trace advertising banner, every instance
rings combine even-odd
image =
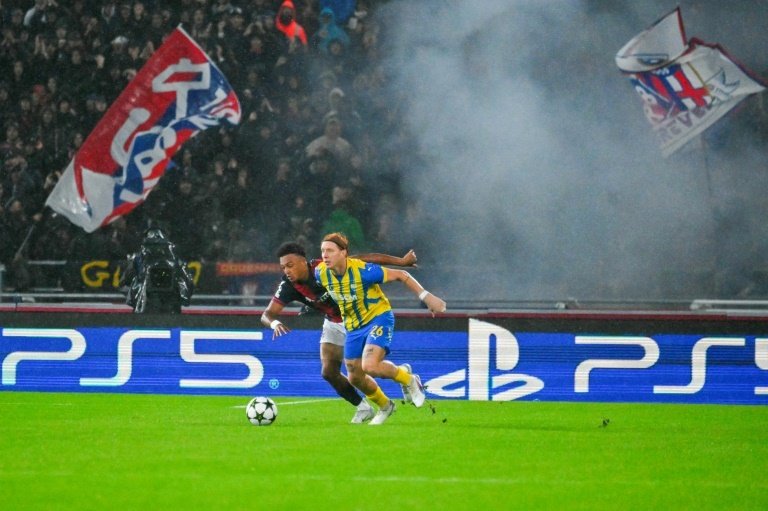
[[[468,318],[466,331],[397,331],[390,359],[396,363],[409,362],[425,383],[429,399],[511,400],[757,404],[768,403],[768,337],[699,334],[587,335],[563,332],[511,331],[491,322]],[[299,396],[335,396],[332,388],[320,377],[319,330],[296,330],[274,341],[269,330],[238,330],[90,327],[82,328],[0,328],[1,391],[40,391]],[[399,385],[383,380],[383,390],[393,397],[400,397]]]

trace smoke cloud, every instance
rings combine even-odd
[[[404,101],[406,123],[418,150],[403,180],[425,214],[419,238],[409,241],[427,257],[429,285],[455,300],[509,301],[534,300],[656,300],[731,297],[750,292],[767,241],[765,143],[754,133],[762,98],[748,98],[745,107],[711,127],[703,143],[665,160],[644,117],[639,99],[613,62],[615,53],[632,37],[675,7],[679,2],[488,0],[481,2],[422,0],[390,2],[378,11],[386,28],[387,70],[392,78],[393,102]],[[768,68],[768,6],[766,2],[680,2],[688,35],[721,45],[761,77]]]

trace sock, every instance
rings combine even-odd
[[[387,405],[390,401],[388,397],[384,393],[378,385],[376,389],[372,394],[365,394],[368,398],[381,408]]]
[[[361,400],[357,407],[358,410],[363,410],[371,408],[371,406],[366,400],[361,398]]]
[[[357,406],[362,402],[363,398],[352,385],[351,383],[348,383],[341,392],[338,391],[336,392],[353,406]]]
[[[411,380],[411,374],[409,373],[400,366],[398,366],[398,371],[394,379],[394,380],[402,385],[408,385]]]
[[[356,390],[348,381],[344,380],[344,385],[334,385],[341,388],[335,388],[338,395],[347,401],[354,406],[358,406],[363,399],[360,395]]]

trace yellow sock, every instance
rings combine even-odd
[[[387,405],[389,401],[389,399],[384,393],[378,385],[376,389],[372,394],[366,394],[367,397],[381,408]]]
[[[398,383],[402,385],[409,385],[411,378],[411,374],[405,370],[400,366],[398,366],[398,371],[394,379]]]

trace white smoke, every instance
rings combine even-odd
[[[734,140],[725,140],[715,149],[699,146],[664,161],[633,89],[615,66],[614,54],[633,36],[679,4],[671,1],[638,2],[509,0],[459,1],[392,1],[379,10],[387,28],[388,71],[393,77],[393,94],[407,96],[406,120],[420,153],[405,179],[431,217],[421,240],[408,240],[417,248],[429,238],[435,269],[442,268],[438,285],[447,295],[469,300],[592,300],[685,299],[734,293],[749,283],[742,278],[752,270],[756,242],[763,244],[768,232],[759,220],[767,214],[763,144],[747,144],[739,134],[738,153],[722,148]],[[766,2],[705,2],[681,3],[688,36],[719,43],[758,74],[766,68]],[[744,110],[755,109],[758,99],[752,98]],[[733,123],[726,118],[724,136]]]

